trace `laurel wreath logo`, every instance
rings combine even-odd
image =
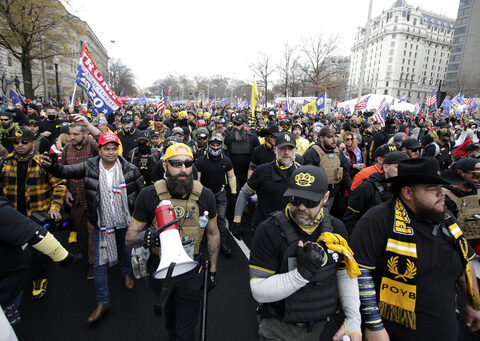
[[[401,278],[402,279],[407,283],[407,279],[412,279],[416,276],[417,270],[416,266],[413,263],[413,262],[408,259],[407,260],[407,267],[404,273],[400,274],[398,271],[398,256],[393,256],[388,260],[387,265],[387,267],[390,272],[395,275],[395,279]]]

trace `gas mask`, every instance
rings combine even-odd
[[[221,153],[221,149],[223,148],[220,147],[215,149],[211,147],[209,147],[209,149],[208,149],[210,154],[214,157],[218,157]]]

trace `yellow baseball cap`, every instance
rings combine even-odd
[[[180,120],[187,117],[188,115],[186,111],[181,111],[178,116],[179,121]]]
[[[166,161],[170,158],[174,156],[183,155],[191,157],[193,160],[193,155],[190,147],[187,145],[183,143],[177,143],[173,145],[167,148],[167,149],[164,156],[164,160]]]

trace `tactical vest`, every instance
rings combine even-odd
[[[390,199],[392,196],[389,192],[387,186],[383,183],[376,179],[370,177],[363,180],[370,183],[372,183],[375,187],[375,204],[377,205],[386,201]]]
[[[454,194],[449,189],[443,188],[445,194],[455,203],[458,210],[457,222],[463,233],[467,239],[475,239],[480,238],[480,219],[475,217],[475,215],[480,216],[480,194],[472,195],[463,197],[459,197]]]
[[[182,238],[187,236],[195,240],[194,254],[197,255],[199,252],[200,244],[202,240],[204,232],[204,229],[200,228],[199,223],[199,219],[200,215],[203,215],[203,212],[199,212],[199,207],[197,202],[203,189],[203,185],[200,182],[194,181],[193,191],[187,199],[180,199],[172,198],[166,186],[165,180],[160,180],[155,182],[154,186],[160,201],[165,200],[170,200],[174,208],[176,216],[180,221],[178,222],[179,232]],[[153,226],[157,226],[156,218],[154,218],[152,222]]]
[[[342,180],[343,176],[343,167],[341,167],[340,156],[340,152],[337,146],[332,153],[326,153],[321,147],[316,144],[312,145],[312,146],[319,156],[320,161],[319,168],[323,169],[327,176],[329,185],[333,185],[338,183]]]
[[[244,141],[236,141],[232,140],[231,143],[231,153],[234,154],[241,154],[245,155],[250,154],[250,148],[251,150],[249,135],[247,132]]]
[[[326,264],[317,272],[315,276],[310,282],[300,289],[280,302],[274,303],[276,305],[275,309],[283,318],[286,323],[309,323],[327,320],[327,318],[336,312],[338,303],[338,287],[336,274],[337,270],[337,264],[334,258],[333,253],[327,252],[328,260]],[[279,273],[285,273],[294,269],[297,267],[296,250],[300,237],[296,229],[281,210],[272,214],[276,224],[280,229],[280,233],[289,245],[283,256],[282,263]],[[331,216],[326,213],[324,219],[319,227],[321,232],[333,232]],[[327,251],[325,244],[321,243],[323,248]]]

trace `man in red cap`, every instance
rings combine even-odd
[[[98,304],[87,320],[90,324],[97,321],[110,309],[107,267],[117,264],[120,257],[125,287],[132,290],[134,284],[131,266],[131,249],[125,245],[126,229],[131,219],[130,212],[133,208],[137,196],[144,184],[144,180],[137,167],[129,163],[118,154],[119,139],[116,134],[108,132],[100,135],[98,142],[98,156],[91,158],[84,162],[72,165],[64,165],[49,162],[48,158],[42,157],[42,164],[53,174],[61,178],[72,179],[84,179],[87,202],[87,214],[89,222],[94,226],[94,279]]]

